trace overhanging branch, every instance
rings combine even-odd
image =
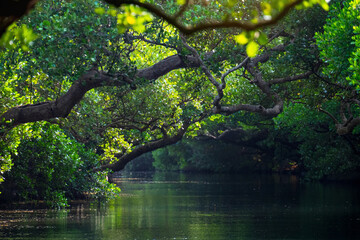
[[[303,0],[296,0],[292,2],[287,5],[275,16],[269,20],[261,20],[256,23],[252,23],[249,21],[241,21],[227,20],[215,22],[209,22],[201,23],[196,25],[190,26],[180,23],[178,19],[186,9],[184,8],[188,5],[182,7],[180,11],[176,14],[172,16],[164,12],[161,8],[151,4],[142,1],[132,0],[105,0],[105,1],[118,7],[124,4],[132,4],[141,7],[145,9],[149,12],[163,19],[175,27],[181,32],[185,34],[192,34],[201,31],[210,29],[231,28],[237,28],[245,30],[250,31],[270,26],[275,24],[287,15],[289,11],[295,7],[303,2]]]
[[[140,156],[145,153],[150,152],[163,147],[174,144],[179,141],[180,141],[190,125],[190,123],[189,122],[185,122],[182,127],[183,128],[180,128],[176,134],[171,137],[166,137],[156,141],[147,143],[136,148],[131,152],[127,154],[123,155],[115,155],[115,157],[119,159],[114,163],[105,165],[104,165],[97,169],[93,169],[99,171],[108,169],[114,171],[119,171],[123,169],[127,163]]]
[[[274,79],[268,82],[272,85],[277,84],[287,83],[285,82],[290,82],[294,81],[308,78],[309,76],[313,74],[313,72],[312,71],[308,71],[308,72],[292,76],[288,76],[288,77]]]
[[[84,96],[89,90],[105,86],[121,86],[134,82],[126,76],[126,74],[120,73],[115,77],[99,71],[91,70],[78,79],[63,96],[54,101],[38,103],[15,107],[8,110],[0,116],[0,127],[13,127],[20,124],[45,120],[61,117],[62,118],[67,117],[71,110]],[[195,67],[200,66],[193,57],[189,56],[180,57],[179,55],[174,55],[164,59],[157,63],[147,68],[139,70],[135,75],[135,77],[147,80],[154,80],[166,74],[175,69]]]
[[[250,31],[270,26],[277,23],[288,14],[289,11],[304,1],[302,0],[296,0],[287,5],[274,17],[268,20],[263,20],[253,23],[250,21],[241,21],[227,20],[215,22],[208,22],[189,26],[179,22],[179,17],[185,12],[188,5],[189,5],[189,0],[181,7],[178,13],[171,15],[167,14],[163,9],[152,4],[141,1],[133,0],[103,0],[106,2],[114,5],[118,7],[124,4],[132,4],[143,8],[149,12],[163,19],[178,29],[185,34],[192,34],[203,30],[225,28],[237,28]],[[34,7],[38,0],[8,0],[4,1],[0,1],[0,37],[4,34],[8,26],[25,15]]]

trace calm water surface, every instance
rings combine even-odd
[[[219,239],[354,239],[360,239],[360,189],[358,185],[344,184],[299,183],[295,176],[264,176],[171,174],[157,173],[122,175],[115,179],[122,189],[121,197],[105,205],[90,204],[86,203],[74,205],[70,210],[60,212],[41,210],[0,210],[0,239],[152,239],[202,239],[206,240]]]

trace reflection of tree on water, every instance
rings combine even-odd
[[[262,175],[252,176],[246,175],[214,174],[144,173],[130,175],[116,175],[114,181],[119,183],[122,190],[121,197],[105,205],[89,204],[79,204],[66,211],[59,212],[42,210],[22,211],[0,211],[2,224],[7,219],[14,219],[13,223],[0,226],[0,237],[14,238],[21,235],[23,240],[35,237],[53,239],[61,237],[72,239],[168,239],[176,238],[181,239],[272,239],[276,238],[287,239],[339,239],[356,237],[359,233],[359,192],[356,185],[347,185],[311,183],[300,183],[295,176],[277,175]]]

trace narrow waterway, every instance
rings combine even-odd
[[[139,239],[202,239],[206,240],[217,239],[353,239],[360,239],[360,189],[358,185],[350,184],[342,184],[302,183],[294,176],[264,175],[228,175],[165,173],[137,173],[120,175],[113,180],[122,188],[121,197],[106,204],[75,204],[70,210],[64,211],[30,210],[0,210],[0,239]]]

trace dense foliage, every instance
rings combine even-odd
[[[359,26],[360,22],[359,7],[360,2],[356,0],[352,1],[335,1],[329,14],[326,25],[324,27],[324,32],[317,34],[317,44],[321,52],[321,57],[324,62],[326,62],[326,66],[323,70],[324,74],[332,77],[334,82],[342,84],[347,84],[346,80],[352,85],[356,86],[357,90],[359,90],[359,81],[360,77],[359,72],[359,60],[360,56],[359,53],[360,39],[359,35],[360,33]]]
[[[357,171],[359,167],[359,146],[360,102],[358,94],[359,82],[359,0],[332,1],[329,8],[325,1],[227,1],[123,1],[120,8],[92,0],[44,1],[37,4],[36,9],[2,35],[0,57],[0,158],[1,176],[7,179],[2,188],[5,197],[21,199],[42,199],[59,205],[66,205],[66,200],[86,196],[107,196],[117,190],[105,182],[106,170],[121,171],[129,162],[140,157],[139,161],[130,165],[129,169],[194,170],[218,172],[227,171],[305,171],[309,178],[321,179]],[[303,9],[290,11],[294,7],[301,3]],[[118,2],[107,1],[118,6]],[[319,2],[321,7],[312,5]]]
[[[246,173],[267,172],[271,172],[275,166],[268,165],[265,158],[252,149],[252,151],[248,148],[245,154],[243,146],[233,146],[235,145],[209,140],[211,141],[187,141],[161,149],[153,152],[153,156],[154,160],[153,164],[156,170],[165,171],[180,171],[190,171],[213,172],[231,172]]]
[[[99,164],[96,155],[83,145],[67,137],[63,131],[56,125],[44,124],[40,124],[34,123],[29,130],[38,132],[37,137],[23,137],[17,149],[17,154],[13,156],[13,166],[11,171],[6,172],[4,176],[6,180],[4,184],[0,185],[3,190],[4,194],[1,195],[2,201],[10,200],[44,200],[50,207],[66,207],[69,199],[91,198],[106,199],[117,193],[119,189],[107,181],[105,173],[95,173],[91,170]]]

